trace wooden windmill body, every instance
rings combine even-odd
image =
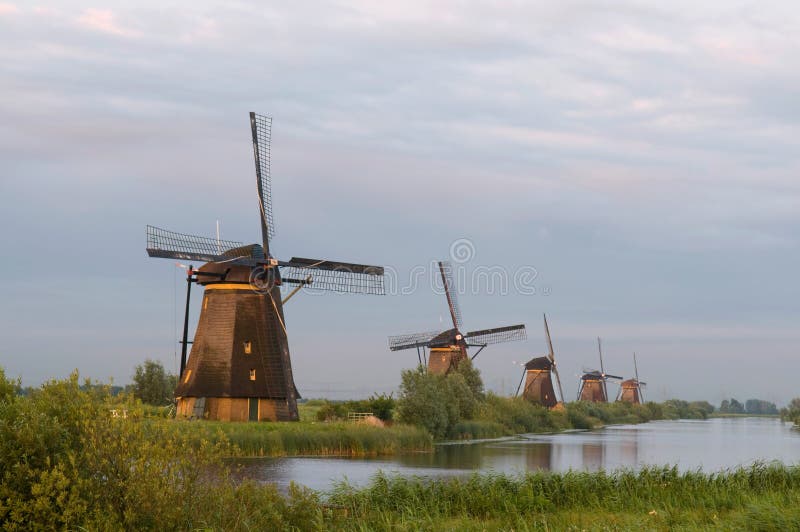
[[[149,226],[147,251],[149,256],[206,262],[198,269],[188,268],[187,295],[180,374],[175,394],[178,416],[225,421],[298,420],[297,400],[299,395],[293,378],[281,291],[284,284],[316,290],[378,294],[384,294],[382,267],[294,257],[288,261],[279,261],[269,254],[269,240],[274,235],[270,186],[270,153],[271,119],[250,113],[255,161],[262,237],[262,244],[245,245],[236,242],[177,233]],[[191,287],[193,283],[204,287],[201,311],[188,363],[186,356]]]
[[[599,402],[608,402],[607,381],[609,379],[621,380],[622,377],[605,373],[604,368],[600,338],[598,338],[598,348],[600,360],[600,371],[595,370],[585,371],[581,377],[581,383],[578,395],[578,401]]]
[[[636,354],[634,353],[635,378],[625,380],[621,382],[620,387],[619,395],[617,400],[619,401],[637,404],[644,402],[642,388],[647,384],[639,380],[638,367],[636,360]]]
[[[391,351],[417,349],[419,365],[426,366],[430,373],[445,375],[456,368],[461,361],[466,360],[469,356],[467,349],[473,346],[480,349],[471,357],[472,361],[487,345],[525,339],[527,335],[523,324],[468,332],[463,335],[460,331],[462,325],[461,314],[457,299],[457,289],[451,264],[441,260],[438,265],[451,317],[453,328],[443,331],[430,331],[389,337],[389,346]]]
[[[554,390],[552,377],[555,373],[561,399],[563,403],[563,393],[555,361],[553,346],[546,317],[544,315],[544,326],[549,348],[549,355],[533,358],[524,365],[524,372],[520,384],[524,381],[524,387],[522,393],[522,397],[534,403],[551,408],[555,407],[559,402]],[[516,393],[519,395],[519,385]]]

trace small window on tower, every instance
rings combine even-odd
[[[184,383],[188,383],[189,380],[191,376],[192,370],[187,370],[185,375],[184,382]]]
[[[208,298],[204,296],[203,307],[204,310],[207,309],[208,302]]]
[[[245,341],[244,344],[244,353],[247,354],[251,354],[252,350],[252,346],[250,341]]]
[[[256,379],[256,371],[255,369],[251,369],[249,375],[249,377],[251,381],[255,381]]]

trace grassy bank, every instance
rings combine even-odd
[[[330,501],[347,510],[350,519],[341,519],[336,525],[346,529],[441,529],[464,530],[506,529],[523,530],[608,529],[706,529],[787,530],[800,528],[800,469],[781,466],[756,465],[750,468],[721,474],[681,473],[674,469],[653,469],[615,474],[597,473],[532,474],[516,477],[497,475],[478,475],[465,479],[430,481],[378,477],[365,490],[339,486]]]
[[[699,404],[676,400],[659,403],[650,402],[638,405],[623,402],[603,403],[574,402],[568,403],[561,408],[551,410],[534,404],[521,398],[507,398],[488,393],[480,400],[478,409],[472,419],[458,421],[447,434],[450,439],[490,438],[525,433],[543,433],[577,429],[594,429],[613,424],[634,424],[667,419],[706,419],[709,415],[708,409]]]
[[[664,529],[701,529],[784,530],[800,528],[800,468],[762,465],[723,474],[679,473],[674,469],[650,469],[636,473],[541,473],[519,476],[477,475],[461,479],[427,481],[379,477],[363,490],[341,485],[328,495],[297,487],[282,495],[274,486],[235,482],[223,467],[223,459],[233,452],[225,431],[244,442],[255,427],[267,429],[257,434],[301,432],[305,424],[236,424],[180,423],[149,417],[134,403],[116,403],[102,388],[80,389],[77,378],[49,383],[27,396],[20,397],[0,373],[0,528],[7,530],[73,529],[123,530],[441,530]],[[127,408],[128,418],[114,417],[108,408],[113,405]],[[333,423],[322,429],[336,433],[341,428]],[[359,444],[366,448],[381,448],[376,444]],[[209,433],[198,439],[198,428]]]
[[[375,456],[395,454],[401,452],[432,451],[433,441],[430,435],[422,429],[405,425],[396,425],[384,428],[346,422],[330,423],[299,422],[258,423],[194,422],[170,421],[166,420],[160,423],[198,445],[202,442],[230,444],[232,454],[236,456],[278,456],[301,455],[336,456]]]

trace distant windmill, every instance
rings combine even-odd
[[[634,352],[633,356],[635,371],[635,379],[628,379],[621,382],[617,400],[623,402],[627,402],[635,404],[640,404],[644,402],[643,393],[643,387],[647,384],[639,380],[638,369],[636,358],[636,353]]]
[[[551,408],[558,404],[553,387],[552,374],[555,374],[560,399],[562,403],[564,397],[554,356],[554,351],[546,315],[544,315],[544,326],[549,349],[549,355],[533,358],[524,365],[524,371],[515,395],[519,395],[524,379],[525,385],[521,395],[527,400]]]
[[[299,396],[293,378],[283,308],[280,287],[285,283],[321,290],[382,295],[384,291],[382,267],[294,257],[287,261],[278,260],[270,254],[270,239],[274,234],[272,210],[270,163],[271,118],[249,113],[254,155],[262,243],[246,245],[237,242],[212,238],[181,234],[151,226],[147,226],[147,251],[150,256],[205,262],[199,269],[187,268],[187,294],[179,381],[175,391],[178,415],[227,421],[298,420],[297,400]],[[205,287],[199,320],[190,355],[187,361],[189,299],[193,282]],[[229,185],[223,181],[218,184],[223,188]]]
[[[598,347],[600,362],[600,371],[594,370],[585,371],[581,378],[581,383],[578,395],[578,400],[582,401],[597,402],[608,402],[607,386],[606,381],[610,379],[622,380],[622,377],[613,375],[606,374],[604,370],[601,341],[598,336]]]
[[[439,374],[446,374],[460,362],[468,357],[467,348],[472,346],[480,348],[470,359],[474,359],[487,345],[526,339],[526,333],[524,324],[461,333],[462,321],[457,299],[457,289],[451,264],[442,260],[438,264],[453,325],[453,328],[443,331],[434,331],[394,336],[389,337],[389,349],[393,351],[416,349],[419,363],[423,365],[423,355],[426,349],[430,350],[427,362],[429,372]]]

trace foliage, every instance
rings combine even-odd
[[[134,403],[114,404],[107,389],[96,387],[82,388],[78,383],[78,376],[75,372],[67,381],[50,381],[28,396],[0,402],[0,526],[7,529],[99,528],[127,529],[154,528],[162,523],[174,528],[191,526],[197,503],[208,498],[212,486],[201,478],[204,464],[209,464],[217,450],[204,443],[190,450],[179,435],[139,421],[141,414]],[[111,406],[124,406],[129,412],[128,418],[112,417]]]
[[[733,399],[727,400],[727,399],[722,401],[719,409],[719,413],[728,414],[744,414],[745,410],[744,406],[738,401],[732,398]]]
[[[747,414],[758,415],[778,415],[779,411],[774,403],[768,401],[756,399],[748,399],[745,403],[745,411]]]
[[[135,372],[133,378],[133,395],[144,403],[159,406],[172,403],[173,399],[173,394],[177,384],[177,379],[175,375],[166,372],[161,362],[147,359],[143,365],[139,365],[135,368]]]
[[[21,392],[21,383],[19,379],[15,381],[9,380],[6,378],[4,369],[0,366],[0,403],[13,401],[17,395]]]
[[[709,415],[714,412],[714,407],[709,402],[703,401],[688,402],[683,400],[673,399],[664,402],[662,408],[663,419],[707,419]]]
[[[393,413],[396,403],[391,394],[374,394],[365,400],[360,400],[336,402],[337,401],[316,400],[313,406],[317,406],[316,417],[317,421],[327,421],[346,420],[349,413],[362,412],[370,412],[383,421],[391,421],[393,417]]]
[[[791,421],[796,425],[800,426],[800,398],[793,398],[787,406],[787,407],[780,411],[781,419],[785,421]]]
[[[459,365],[458,370],[442,375],[428,373],[422,366],[414,370],[407,370],[402,373],[400,392],[397,404],[398,417],[402,422],[423,427],[438,440],[453,435],[456,428],[461,421],[471,419],[476,416],[483,400],[483,385],[478,371],[473,368],[469,360],[464,360]]]

